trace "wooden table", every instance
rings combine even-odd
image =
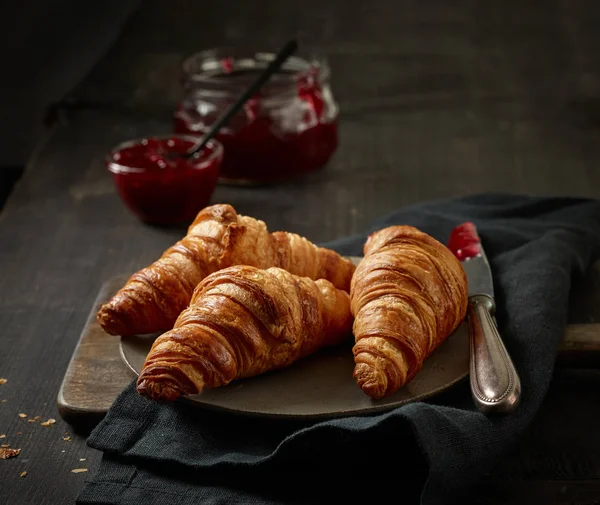
[[[23,449],[20,457],[0,462],[0,491],[5,503],[72,504],[86,475],[70,473],[75,467],[94,469],[100,457],[60,420],[55,404],[60,381],[100,284],[113,275],[131,272],[150,262],[183,232],[143,226],[122,206],[101,160],[107,149],[123,139],[170,129],[170,114],[178,95],[177,68],[182,57],[196,49],[217,45],[229,39],[238,45],[250,40],[262,47],[273,47],[295,32],[305,41],[326,47],[333,71],[333,88],[341,107],[341,147],[327,169],[293,184],[253,189],[218,187],[213,201],[232,203],[239,212],[264,219],[271,229],[286,229],[322,242],[359,231],[382,214],[415,201],[491,190],[592,197],[600,197],[600,64],[597,58],[600,42],[596,34],[600,13],[596,2],[555,1],[538,7],[496,4],[492,7],[477,1],[445,2],[346,1],[328,2],[309,0],[292,4],[261,0],[236,3],[236,8],[215,1],[210,8],[182,0],[165,3],[149,0],[126,27],[122,38],[69,99],[69,110],[34,156],[0,216],[0,376],[9,380],[0,390],[0,432],[8,436],[1,441]],[[557,370],[547,401],[527,436],[495,473],[484,480],[472,503],[513,503],[514,496],[531,503],[592,502],[600,497],[600,439],[597,435],[599,370]],[[18,413],[58,420],[48,428],[19,417]]]

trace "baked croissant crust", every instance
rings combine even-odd
[[[457,327],[465,317],[468,303],[467,278],[461,264],[449,249],[429,235],[413,227],[407,226],[390,226],[371,235],[364,246],[364,258],[357,267],[351,285],[351,309],[355,319],[353,326],[355,341],[353,351],[355,362],[354,377],[364,393],[374,398],[379,398],[392,394],[413,378],[421,369],[425,360]]]
[[[171,401],[182,395],[195,394],[206,388],[213,388],[225,385],[236,379],[249,377],[287,366],[325,346],[335,345],[351,335],[352,319],[348,294],[324,279],[314,281],[306,277],[299,277],[279,268],[260,269],[250,266],[233,266],[211,274],[197,286],[189,307],[180,314],[173,329],[158,337],[150,350],[137,381],[137,389],[140,394],[156,399]]]
[[[274,266],[283,268],[295,274],[315,279],[324,278],[329,280],[338,288],[349,291],[354,265],[333,251],[318,247],[306,239],[295,234],[284,232],[269,233],[263,221],[240,215],[230,205],[218,204],[203,209],[190,226],[185,237],[167,250],[156,262],[132,275],[124,286],[99,310],[97,317],[104,330],[109,334],[126,336],[159,332],[171,329],[179,314],[188,306],[194,290],[200,281],[210,274],[223,268],[241,264],[265,268]]]

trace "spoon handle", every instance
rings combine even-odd
[[[191,157],[196,153],[201,151],[209,140],[220,130],[222,126],[226,125],[232,118],[274,73],[277,72],[290,55],[297,51],[298,45],[296,40],[289,40],[277,55],[244,92],[211,126],[204,136],[200,144],[191,151],[186,154],[187,157]]]

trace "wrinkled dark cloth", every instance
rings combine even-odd
[[[537,412],[549,385],[558,344],[567,321],[569,295],[574,278],[582,276],[600,250],[600,202],[591,200],[487,194],[457,199],[425,203],[401,209],[376,222],[365,234],[325,244],[343,254],[360,255],[367,233],[392,224],[411,224],[446,243],[452,228],[465,221],[473,221],[477,226],[494,273],[499,328],[522,380],[522,402],[516,414],[488,418],[474,409],[467,380],[430,401],[412,403],[381,414],[315,422],[261,419],[207,411],[181,403],[163,405],[137,396],[133,383],[119,396],[106,417],[90,436],[88,445],[105,452],[99,471],[86,484],[77,503],[121,504],[192,503],[220,504],[349,503],[405,503],[442,504],[464,498],[480,476],[492,471],[523,434]]]

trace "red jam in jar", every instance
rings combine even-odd
[[[138,139],[121,144],[111,151],[106,160],[107,167],[113,174],[115,184],[122,199],[129,209],[142,220],[150,224],[169,225],[190,223],[201,209],[207,206],[217,184],[223,149],[218,141],[210,141],[201,152],[190,158],[181,157],[198,144],[198,138],[187,136],[171,136]]]
[[[227,126],[221,129],[216,138],[225,146],[220,181],[225,183],[244,184],[260,184],[277,182],[322,168],[335,152],[338,142],[338,108],[329,85],[329,68],[325,60],[290,57],[281,71],[271,77],[261,90]],[[275,55],[263,53],[233,55],[234,51],[214,50],[196,54],[184,61],[184,97],[177,107],[174,117],[174,129],[176,133],[202,135],[211,125],[271,61]]]

